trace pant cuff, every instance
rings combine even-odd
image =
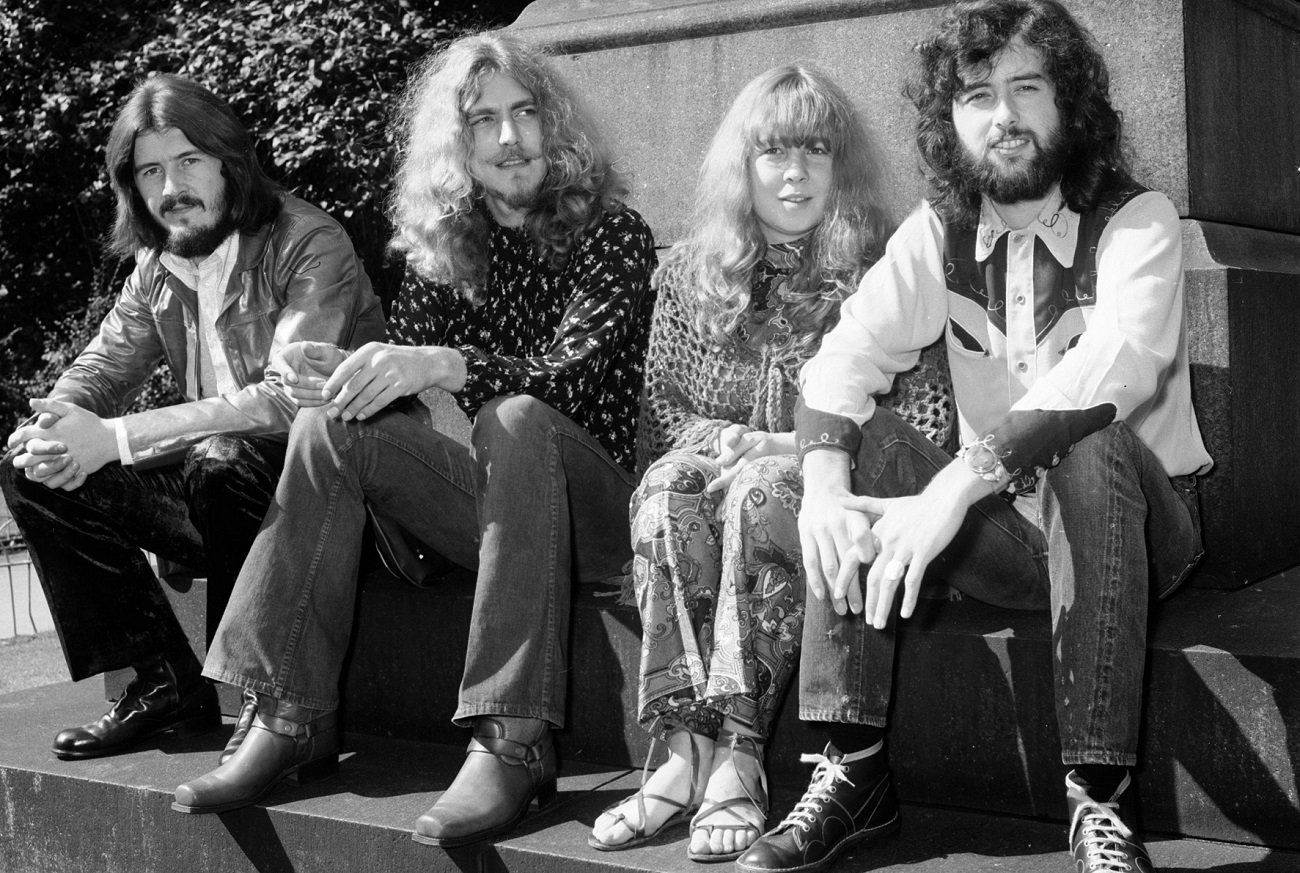
[[[1074,752],[1062,751],[1062,761],[1065,766],[1090,765],[1122,766],[1131,768],[1137,765],[1137,754],[1094,750],[1090,751]]]
[[[556,729],[564,729],[564,722],[562,714],[551,710],[533,705],[521,705],[502,702],[468,703],[462,701],[452,717],[452,723],[460,727],[472,727],[474,719],[484,716],[499,716],[531,718],[547,721]]]
[[[799,711],[800,720],[810,722],[828,722],[867,725],[880,728],[887,728],[887,720],[885,716],[868,714],[859,709],[850,709],[826,710],[800,706]]]
[[[323,711],[334,711],[340,706],[338,696],[331,698],[303,695],[281,687],[276,687],[274,683],[245,676],[232,672],[205,669],[202,674],[206,677],[230,685],[272,697],[283,702]]]

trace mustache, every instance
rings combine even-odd
[[[530,152],[523,148],[515,146],[511,146],[503,149],[489,159],[489,163],[496,165],[512,159],[536,160],[541,157],[541,152]]]
[[[1039,140],[1034,132],[1017,126],[1013,126],[1002,131],[1000,135],[988,142],[989,147],[994,147],[1006,141],[1019,138],[1024,138],[1039,146]]]
[[[206,208],[204,203],[199,199],[187,193],[182,193],[177,195],[169,195],[164,197],[160,203],[159,208],[161,213],[167,213],[179,207],[191,207]]]

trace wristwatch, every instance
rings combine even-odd
[[[977,441],[961,448],[957,455],[967,466],[970,470],[984,480],[995,483],[1005,482],[1009,476],[999,457],[992,447],[983,441]]]

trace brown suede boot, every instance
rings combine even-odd
[[[283,779],[292,778],[300,783],[313,781],[337,770],[339,743],[336,712],[315,710],[259,695],[258,708],[247,735],[229,760],[214,770],[177,788],[172,809],[186,813],[218,813],[254,804],[271,792]]]

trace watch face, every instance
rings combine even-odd
[[[998,463],[997,455],[988,446],[981,444],[974,444],[967,449],[965,459],[969,467],[978,474],[984,474],[992,472],[996,467]]]

